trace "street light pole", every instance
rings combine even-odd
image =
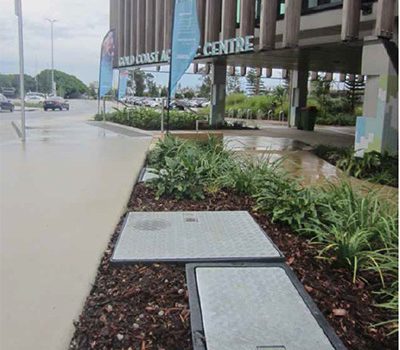
[[[54,19],[50,19],[48,18],[46,19],[51,25],[51,91],[53,95],[56,95],[55,83],[54,78],[54,38],[53,27],[54,23],[58,20]]]
[[[18,25],[19,47],[19,52],[20,84],[20,88],[21,110],[21,137],[23,143],[26,139],[26,132],[25,109],[25,98],[24,75],[24,56],[23,33],[23,26],[22,7],[21,0],[15,0],[15,13],[18,18]]]

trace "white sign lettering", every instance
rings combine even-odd
[[[206,42],[203,47],[199,47],[199,49],[196,58],[218,56],[250,52],[254,50],[254,36],[247,36],[245,37],[239,37],[220,41],[210,42]],[[170,61],[170,50],[164,50],[160,52],[158,51],[149,53],[120,57],[119,60],[119,66],[123,67],[148,64],[166,62]]]

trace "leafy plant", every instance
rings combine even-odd
[[[207,189],[218,184],[216,180],[221,174],[227,172],[234,167],[233,160],[217,139],[211,138],[206,145],[188,141],[180,141],[172,137],[166,137],[163,141],[158,143],[156,147],[151,153],[149,157],[153,172],[159,176],[150,182],[150,186],[154,188],[158,197],[163,196],[173,196],[178,199],[187,198],[196,200],[204,198]]]
[[[354,280],[360,269],[373,269],[382,276],[382,267],[377,256],[387,243],[387,237],[394,235],[393,231],[397,230],[397,211],[390,210],[388,206],[381,202],[373,192],[363,196],[357,193],[348,182],[343,182],[337,185],[332,184],[322,192],[318,208],[318,218],[313,221],[307,229],[314,236],[314,240],[321,244],[320,256],[330,259],[334,259],[335,263],[341,266],[349,266],[353,271]],[[391,232],[385,233],[382,232],[390,227]],[[391,242],[395,242],[394,237],[390,237]]]
[[[263,178],[263,188],[255,195],[257,206],[257,210],[267,213],[271,216],[273,222],[280,222],[289,225],[294,231],[299,231],[305,228],[309,222],[318,217],[317,207],[319,198],[315,196],[312,189],[303,188],[294,180],[283,174],[275,173],[271,173],[269,177]]]
[[[350,175],[361,179],[365,179],[375,183],[376,183],[398,187],[398,157],[391,156],[387,153],[382,154],[378,152],[371,152],[365,153],[363,157],[356,157],[355,152],[350,148],[341,148],[323,145],[319,145],[314,151],[315,154],[333,164]]]
[[[277,160],[273,161],[269,156],[255,159],[250,156],[231,156],[234,160],[229,170],[220,175],[217,181],[219,182],[220,187],[232,189],[237,193],[247,195],[253,195],[257,193],[260,188],[264,185],[264,181],[266,177],[274,176],[274,173],[281,167],[282,160]]]

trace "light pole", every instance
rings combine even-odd
[[[21,137],[23,143],[26,139],[25,110],[25,97],[24,74],[24,55],[23,32],[23,22],[22,9],[21,0],[15,0],[15,13],[18,18],[18,25],[19,47],[19,55],[20,77],[20,87],[21,109]]]
[[[46,18],[46,19],[51,25],[51,89],[52,95],[56,95],[56,90],[54,78],[54,41],[53,26],[56,21],[57,23],[57,20],[56,19],[52,19]]]

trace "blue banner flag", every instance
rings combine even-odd
[[[113,76],[113,65],[115,53],[115,30],[110,30],[105,37],[102,44],[101,49],[100,69],[99,86],[99,100],[106,95],[112,90]]]
[[[175,94],[178,82],[194,59],[198,49],[200,41],[200,32],[197,11],[197,0],[174,0],[175,4],[174,9],[174,15],[172,33],[172,44],[170,68],[170,98],[172,98]]]
[[[128,70],[120,70],[119,73],[119,77],[118,96],[118,100],[121,100],[126,96],[128,79],[129,79],[129,74]]]

